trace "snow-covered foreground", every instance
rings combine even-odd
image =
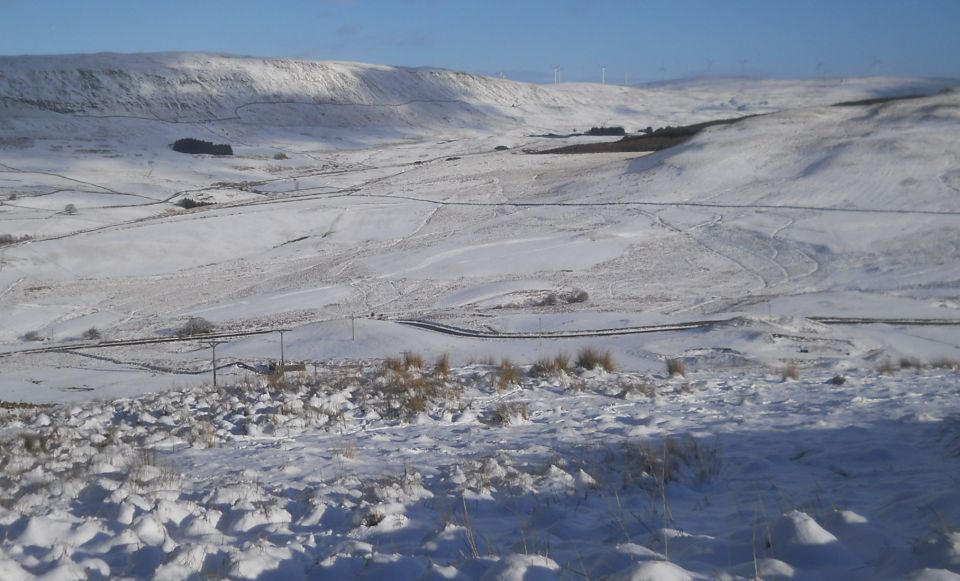
[[[955,369],[851,370],[841,376],[812,372],[794,381],[760,368],[672,377],[575,369],[566,374],[545,364],[520,369],[507,362],[487,362],[446,370],[411,360],[326,366],[282,383],[253,378],[216,389],[208,386],[105,402],[4,410],[0,433],[0,577],[7,580],[92,578],[435,579],[952,579],[960,575],[960,377]]]

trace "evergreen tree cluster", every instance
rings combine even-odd
[[[192,138],[184,138],[176,140],[172,147],[174,151],[183,153],[196,154],[229,155],[233,155],[232,147],[228,144],[215,144],[211,142]]]

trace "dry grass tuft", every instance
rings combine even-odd
[[[450,369],[450,357],[448,353],[442,353],[437,359],[434,366],[434,374],[438,377],[445,378],[449,375]]]
[[[655,386],[644,381],[627,379],[629,380],[623,380],[618,383],[620,390],[615,397],[623,399],[628,399],[637,396],[644,396],[648,398],[656,398],[656,390]]]
[[[615,367],[612,355],[610,351],[600,351],[590,347],[586,347],[579,350],[577,357],[576,364],[583,369],[592,370],[599,367],[608,372],[614,371]]]
[[[799,370],[795,362],[789,362],[783,369],[781,373],[781,378],[783,381],[792,380],[799,380]]]
[[[623,443],[623,486],[654,484],[661,487],[678,480],[682,474],[695,483],[700,484],[708,481],[719,474],[722,466],[719,448],[702,445],[698,439],[691,436],[669,437],[660,443],[627,441]]]
[[[495,378],[496,386],[498,390],[505,390],[511,385],[520,383],[521,373],[519,368],[513,364],[509,358],[504,358],[501,362],[496,371]]]
[[[427,370],[421,355],[406,353],[400,358],[388,358],[384,360],[373,383],[375,393],[366,392],[365,399],[370,396],[375,402],[374,407],[383,418],[409,420],[419,415],[447,407],[449,403],[459,399],[462,394],[462,385],[449,379],[450,362],[447,354],[440,355],[432,369]],[[353,374],[346,383],[354,383],[358,380]]]
[[[950,359],[945,357],[941,357],[936,359],[931,360],[929,364],[931,368],[945,370],[953,370],[960,369],[960,363],[956,360]]]
[[[425,361],[422,355],[411,352],[403,352],[403,365],[405,369],[423,369],[425,366]]]
[[[500,402],[490,409],[485,420],[489,425],[498,426],[505,426],[510,424],[519,418],[523,420],[529,419],[529,403],[521,401],[513,402]]]
[[[889,357],[885,357],[879,368],[879,372],[886,375],[892,375],[896,370],[891,359]]]
[[[384,359],[382,365],[382,371],[385,373],[389,371],[398,374],[405,372],[406,368],[400,358],[393,357],[389,357]]]
[[[537,377],[554,377],[569,372],[570,368],[570,357],[562,352],[552,357],[544,357],[536,361],[530,369],[530,374]]]
[[[922,362],[918,359],[914,357],[901,357],[899,361],[899,367],[902,369],[908,369],[913,368],[919,370],[923,368]]]
[[[682,377],[686,377],[686,370],[685,363],[682,358],[670,358],[666,360],[667,373],[669,377],[674,377],[678,376]]]

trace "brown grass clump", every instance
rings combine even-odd
[[[486,422],[491,425],[498,426],[506,426],[513,422],[516,418],[529,419],[529,404],[525,402],[516,401],[518,402],[500,402],[491,409],[487,415]]]
[[[585,347],[578,352],[576,364],[583,369],[592,370],[599,367],[608,372],[611,372],[616,368],[610,351],[602,351],[589,347]]]
[[[530,370],[531,375],[539,377],[544,377],[557,376],[563,373],[568,373],[570,369],[570,360],[569,356],[563,353],[559,353],[553,357],[544,357],[536,361],[532,366]]]
[[[518,384],[521,378],[521,373],[518,367],[514,365],[509,358],[504,358],[501,362],[496,371],[496,386],[498,390],[505,390],[512,384]]]
[[[901,357],[899,361],[899,365],[901,369],[908,369],[913,368],[918,370],[922,369],[923,365],[921,361],[914,357]]]
[[[448,353],[442,353],[436,360],[434,367],[434,374],[438,377],[444,378],[448,376],[450,371],[450,357]]]
[[[448,402],[460,397],[460,390],[457,385],[450,386],[447,380],[450,368],[449,356],[445,354],[439,356],[431,371],[424,371],[427,367],[422,355],[406,352],[399,358],[395,357],[384,359],[376,380],[382,401],[375,407],[382,417],[406,420],[413,418],[438,406],[442,407]]]
[[[674,376],[686,377],[686,369],[685,364],[682,358],[670,358],[666,360],[667,373],[669,377],[676,377]]]
[[[425,361],[422,355],[411,352],[403,352],[403,364],[405,369],[423,369],[425,365]]]
[[[678,480],[682,473],[692,481],[699,484],[706,482],[720,473],[722,466],[719,448],[702,444],[699,440],[691,436],[684,437],[670,437],[659,443],[626,441],[622,445],[624,469],[624,486],[641,485],[654,481],[660,487]]]
[[[891,359],[888,357],[886,357],[881,364],[879,368],[880,373],[887,375],[893,374],[896,370]]]
[[[636,396],[644,396],[648,398],[656,398],[656,389],[654,385],[638,380],[623,380],[618,383],[620,390],[617,394],[617,398],[626,399]]]
[[[799,380],[799,370],[795,362],[789,362],[783,369],[781,373],[781,377],[783,381],[792,380]]]
[[[929,364],[931,368],[938,369],[960,369],[960,363],[956,360],[950,359],[945,357],[942,357],[932,360],[931,360]]]

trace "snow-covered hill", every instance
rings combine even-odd
[[[294,356],[316,359],[320,335],[351,317],[434,318],[461,325],[514,331],[588,329],[711,317],[843,315],[950,318],[960,304],[952,285],[957,278],[958,95],[954,93],[877,105],[829,108],[832,103],[880,96],[941,92],[945,82],[887,78],[817,81],[697,80],[634,88],[582,84],[537,86],[449,71],[185,54],[0,57],[0,233],[32,241],[4,246],[0,268],[0,339],[8,350],[24,348],[27,333],[56,342],[75,339],[92,326],[119,340],[169,333],[188,316],[200,315],[227,329],[295,326]],[[712,128],[685,145],[651,155],[530,156],[521,152],[589,138],[552,139],[534,135],[618,123],[630,129],[766,113],[735,125]],[[493,352],[533,358],[540,344],[522,341],[494,348],[478,340],[457,341],[364,319],[360,329],[376,329],[376,337],[323,347],[324,356],[375,357],[395,352],[395,343],[412,341],[467,358]],[[795,353],[796,342],[774,348],[715,332],[705,339],[624,338],[610,343],[636,369],[659,365],[656,357],[673,353],[717,354],[733,346],[739,357],[777,360]],[[885,353],[953,357],[960,347],[928,330],[922,340],[871,336],[841,349],[844,333],[819,329],[820,355],[875,359]],[[200,137],[233,145],[234,157],[186,156],[168,147],[180,137]],[[24,389],[38,365],[19,357],[3,379],[35,399],[63,397]],[[193,354],[145,347],[140,361],[164,360],[170,369],[205,365]],[[248,338],[223,349],[237,358],[262,358],[263,342]],[[82,381],[106,389],[115,379],[92,372]],[[189,212],[174,204],[186,198],[215,203]],[[555,299],[582,296],[583,303]]]
[[[730,80],[684,82],[643,89],[590,85],[541,86],[440,69],[406,68],[350,63],[248,58],[194,53],[128,54],[0,57],[0,95],[7,108],[18,104],[56,112],[103,116],[138,116],[176,122],[257,118],[267,105],[289,104],[287,123],[326,124],[325,115],[344,122],[336,107],[349,107],[345,118],[363,125],[370,108],[387,110],[377,122],[418,123],[427,126],[453,122],[436,111],[458,111],[457,119],[469,126],[496,126],[506,121],[520,122],[522,113],[557,120],[576,112],[581,118],[584,110],[607,111],[596,122],[620,123],[633,120],[640,111],[659,119],[668,111],[687,113],[687,121],[700,119],[701,115],[778,109],[861,98],[934,91],[945,83],[936,81],[893,79],[806,82],[800,92],[795,82]],[[718,85],[725,85],[731,98],[716,102]],[[667,108],[662,101],[681,100]]]

